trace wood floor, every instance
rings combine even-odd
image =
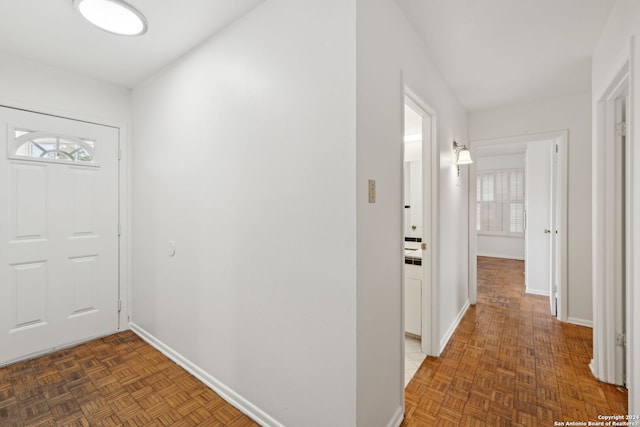
[[[522,262],[479,257],[478,280],[478,305],[470,308],[440,358],[427,358],[406,388],[406,414],[402,426],[553,426],[555,421],[596,421],[598,415],[627,414],[627,391],[596,381],[591,375],[588,367],[591,351],[591,329],[559,322],[549,316],[548,298],[524,294]],[[253,426],[257,425],[215,393],[132,333],[128,331],[73,348],[0,369],[0,426]]]
[[[481,257],[478,261],[478,304],[470,308],[440,358],[427,357],[405,390],[406,408],[403,426],[554,426],[554,421],[565,422],[570,421],[579,422],[598,421],[598,415],[627,414],[627,394],[626,390],[594,380],[588,367],[592,352],[592,329],[559,322],[549,314],[548,298],[524,293],[523,262]]]
[[[0,426],[229,426],[244,427],[258,425],[203,384],[131,332],[127,331],[70,349],[61,351],[29,361],[16,364],[0,369]]]

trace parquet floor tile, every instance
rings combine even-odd
[[[0,368],[0,427],[41,427],[82,426],[110,427],[133,426],[143,427],[186,426],[235,426],[246,427],[258,425],[224,400],[217,394],[142,340],[130,330],[34,359]]]
[[[441,426],[448,425],[471,426],[553,426],[556,421],[571,421],[580,422],[597,421],[597,415],[621,415],[627,413],[627,393],[624,389],[597,381],[591,374],[588,366],[592,350],[592,329],[560,322],[549,314],[548,298],[524,293],[524,263],[521,261],[478,257],[478,302],[468,310],[440,358],[427,357],[405,390],[405,418],[401,426]]]

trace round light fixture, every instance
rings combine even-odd
[[[147,30],[147,23],[145,17],[135,8],[123,1],[119,0],[73,0],[74,6],[84,18],[94,25],[103,30],[113,34],[127,36],[136,36],[144,34]]]

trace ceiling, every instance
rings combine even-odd
[[[426,48],[464,107],[470,111],[480,110],[551,97],[589,91],[591,54],[614,0],[396,0],[425,42]],[[0,50],[126,87],[133,87],[158,70],[196,46],[265,0],[127,0],[135,7],[144,13],[149,23],[149,31],[141,37],[118,37],[99,30],[83,20],[72,6],[72,0],[0,0]]]
[[[424,41],[429,53],[465,109],[475,111],[553,97],[586,92],[590,89],[591,69],[591,55],[615,0],[396,0]]]
[[[176,1],[162,0],[126,0],[144,14],[149,24],[148,32],[140,37],[127,37],[115,36],[100,30],[85,21],[72,5],[72,0],[0,0],[0,50],[126,87],[133,87],[170,62],[193,48],[262,2],[264,0],[184,0]]]

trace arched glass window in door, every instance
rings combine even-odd
[[[76,137],[57,134],[46,132],[33,132],[15,129],[14,134],[14,140],[9,155],[10,158],[37,161],[51,162],[76,163],[86,165],[95,165],[95,145],[94,141],[80,139]]]

